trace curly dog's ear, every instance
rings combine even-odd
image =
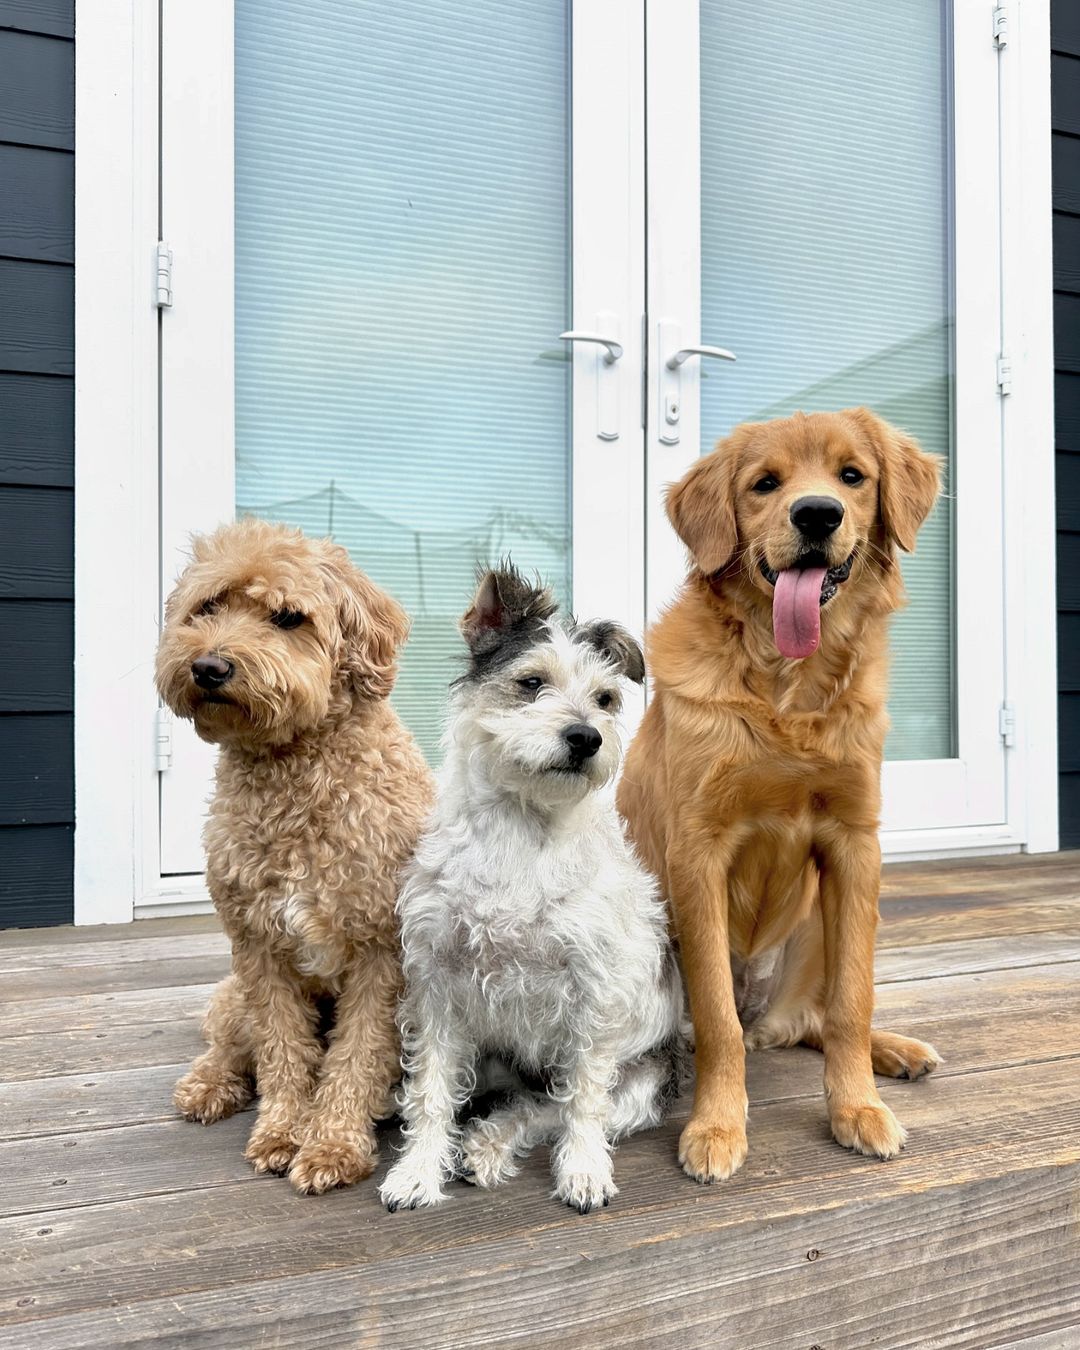
[[[754,424],[746,424],[737,428],[708,455],[699,459],[679,482],[669,488],[666,497],[666,509],[671,524],[689,551],[697,568],[706,575],[712,575],[725,567],[737,551],[738,535],[735,508],[735,476],[740,454],[754,428]]]
[[[342,639],[342,669],[355,691],[360,695],[374,699],[387,698],[395,682],[397,651],[408,635],[409,619],[401,606],[354,565],[343,548],[330,544],[326,565],[336,604]]]
[[[598,620],[578,626],[573,635],[575,641],[586,643],[594,648],[619,671],[620,675],[637,684],[643,684],[645,676],[645,664],[641,647],[628,631],[613,621]]]
[[[888,423],[866,408],[845,409],[845,415],[855,420],[868,438],[875,452],[879,467],[879,515],[887,538],[906,552],[913,552],[917,533],[932,508],[941,489],[939,458],[923,451],[911,436]]]

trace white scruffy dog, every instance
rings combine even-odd
[[[615,623],[558,623],[553,597],[507,566],[485,575],[461,626],[470,650],[470,667],[455,687],[439,801],[410,868],[399,904],[407,988],[400,1013],[405,1050],[404,1149],[379,1191],[388,1209],[436,1204],[454,1174],[488,1188],[515,1174],[519,1157],[541,1141],[554,1141],[555,1196],[585,1214],[616,1195],[610,1145],[633,1130],[658,1124],[678,1089],[685,1048],[682,987],[656,885],[632,854],[609,794],[598,791],[614,777],[621,756],[617,717],[624,681],[643,682],[643,659],[637,643]],[[460,1130],[456,1113],[469,1098],[493,1085],[492,1068],[515,1088],[507,1104]]]

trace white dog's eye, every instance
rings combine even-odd
[[[283,609],[270,615],[270,622],[280,629],[288,630],[297,628],[305,622],[305,616],[302,612]]]
[[[612,705],[613,697],[610,692],[604,691],[597,695],[597,704],[602,709],[606,709]]]
[[[853,486],[857,485],[864,480],[864,475],[856,468],[852,466],[848,466],[843,469],[840,474],[840,478],[845,484]]]
[[[523,690],[531,694],[536,694],[542,687],[544,682],[542,678],[538,676],[530,676],[519,679],[517,683]]]

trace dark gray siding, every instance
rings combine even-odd
[[[0,0],[0,626],[5,638],[0,647],[0,927],[72,921],[73,772],[73,678],[74,32],[73,0]]]

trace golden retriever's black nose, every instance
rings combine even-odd
[[[833,533],[842,522],[844,515],[844,505],[835,498],[823,496],[807,496],[797,500],[790,509],[790,520],[804,537],[811,540],[823,540]]]
[[[212,691],[218,689],[229,681],[234,672],[234,664],[218,656],[203,656],[192,662],[191,669],[194,681],[201,688]]]
[[[585,724],[572,724],[564,729],[562,736],[564,740],[570,748],[573,759],[579,762],[592,757],[596,754],[602,744],[602,735],[594,728]]]

